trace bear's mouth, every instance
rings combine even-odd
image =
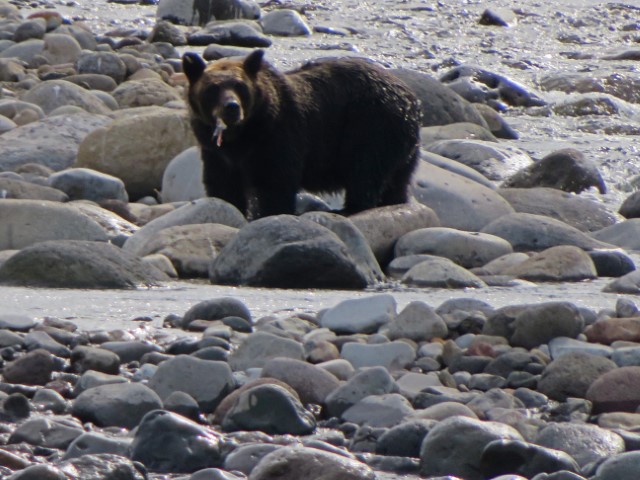
[[[216,121],[216,126],[213,133],[212,140],[212,141],[216,141],[215,142],[218,147],[221,147],[222,143],[222,136],[224,131],[226,130],[227,126],[224,121],[219,118]]]

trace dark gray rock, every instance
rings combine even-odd
[[[488,444],[483,451],[481,459],[481,469],[486,478],[492,478],[508,474],[516,474],[530,479],[538,473],[553,473],[561,470],[579,473],[580,468],[573,458],[565,452],[542,447],[537,445],[521,441],[507,440],[497,440]]]
[[[437,424],[437,420],[432,420],[412,419],[390,428],[377,439],[376,446],[376,453],[383,455],[394,456],[419,458],[421,445],[424,439],[431,429]]]
[[[116,426],[131,429],[138,425],[144,415],[153,410],[162,408],[162,402],[159,396],[147,386],[139,383],[118,383],[99,386],[85,390],[74,400],[72,408],[72,414],[84,422],[91,422],[101,427]]]
[[[51,419],[42,417],[27,420],[16,428],[8,439],[9,444],[24,442],[31,445],[55,449],[65,449],[70,445],[72,441],[83,433],[81,425],[67,418],[55,418]]]
[[[85,52],[80,56],[75,65],[76,69],[79,74],[103,74],[112,78],[118,84],[123,82],[126,77],[127,71],[126,65],[117,53],[109,52]]]
[[[204,25],[211,20],[227,20],[241,18],[252,19],[256,19],[260,17],[261,11],[260,7],[257,3],[250,0],[224,0],[212,2],[205,0],[159,0],[156,18],[163,19],[175,23],[183,25]]]
[[[282,445],[263,443],[251,443],[247,444],[244,444],[233,450],[225,459],[224,468],[229,471],[237,471],[249,475],[251,472],[263,457],[277,449],[282,448]]]
[[[112,437],[96,432],[85,432],[78,436],[73,441],[68,447],[62,459],[67,460],[80,457],[84,455],[103,454],[112,454],[126,457],[132,440],[125,437]]]
[[[510,440],[523,441],[522,437],[514,428],[504,424],[495,422],[486,422],[466,417],[452,417],[442,421],[430,430],[422,444],[420,456],[420,472],[422,476],[455,475],[468,480],[484,480],[485,478],[481,472],[482,453],[487,445],[496,440]]]
[[[160,346],[147,341],[108,341],[100,344],[100,348],[104,349],[116,354],[119,358],[121,363],[125,364],[135,361],[140,361],[143,355],[152,352],[156,352],[160,350]]]
[[[44,385],[51,380],[55,364],[54,358],[51,353],[45,350],[34,350],[5,365],[2,373],[5,382],[23,385]]]
[[[640,249],[640,243],[638,240],[638,236],[640,233],[640,219],[632,218],[603,228],[597,231],[592,232],[591,236],[596,239],[629,250],[636,250]]]
[[[252,387],[240,393],[222,421],[222,426],[226,431],[247,430],[256,430],[271,434],[283,434],[304,435],[312,433],[316,427],[316,423],[312,414],[304,408],[300,401],[284,388],[274,384],[265,384]]]
[[[10,285],[23,285],[56,288],[87,288],[98,289],[111,288],[122,289],[133,288],[143,285],[156,285],[169,279],[164,273],[113,245],[103,242],[63,240],[42,242],[23,249],[0,266],[0,283]]]
[[[440,257],[432,256],[409,269],[401,279],[403,283],[411,286],[422,287],[459,289],[466,288],[478,288],[485,287],[486,283],[474,274],[444,257]]]
[[[249,335],[229,357],[229,364],[234,371],[243,370],[250,368],[260,368],[269,360],[273,358],[282,357],[292,358],[298,360],[303,360],[305,357],[304,350],[301,344],[291,339],[285,338],[266,332],[256,332]]]
[[[70,200],[90,200],[96,202],[100,202],[106,200],[116,200],[128,202],[128,196],[123,181],[115,177],[89,169],[81,168],[72,168],[55,173],[49,177],[48,182],[50,186],[67,194]]]
[[[68,195],[61,191],[50,187],[44,186],[14,178],[0,178],[0,191],[2,191],[5,199],[11,198],[16,199],[26,199],[47,200],[51,201],[64,202],[68,201]]]
[[[136,464],[123,456],[104,453],[106,454],[96,454],[86,455],[59,463],[58,467],[60,471],[67,475],[67,478],[87,480],[147,480],[146,471],[142,465]]]
[[[223,22],[219,23],[215,22],[209,24],[201,30],[188,35],[187,39],[188,45],[201,46],[206,46],[213,43],[232,46],[262,48],[271,46],[272,40],[263,33],[259,25],[255,22],[251,23],[245,21],[239,22]]]
[[[224,438],[208,429],[192,421],[173,413],[162,410],[155,410],[145,415],[136,430],[130,451],[130,459],[140,462],[149,469],[163,473],[190,473],[206,468],[216,468],[221,467],[223,462],[222,451],[224,444]]]
[[[605,460],[597,467],[595,476],[591,478],[595,480],[635,480],[638,473],[638,467],[640,464],[640,452],[636,451],[621,453]]]
[[[230,297],[221,297],[200,302],[191,307],[184,315],[182,322],[182,327],[187,328],[190,323],[195,320],[219,320],[226,317],[235,316],[239,317],[251,322],[252,318],[249,309],[240,300]]]
[[[71,353],[71,365],[74,370],[81,374],[88,370],[92,370],[113,375],[118,375],[120,367],[120,357],[116,354],[110,351],[104,349],[87,346],[76,346]]]
[[[397,425],[401,423],[415,414],[415,412],[408,400],[403,396],[397,393],[388,393],[390,394],[375,395],[369,396],[362,399],[342,413],[341,417],[343,421],[354,423],[358,425],[376,428],[388,428]]]

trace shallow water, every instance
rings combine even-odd
[[[595,78],[615,72],[638,74],[638,62],[601,60],[604,54],[640,47],[640,6],[635,2],[611,2],[592,0],[564,0],[560,2],[497,0],[490,4],[491,8],[508,8],[517,12],[518,24],[510,28],[481,26],[477,22],[489,2],[474,0],[423,1],[419,0],[383,0],[366,2],[351,0],[322,0],[314,2],[283,2],[304,12],[310,25],[353,28],[357,33],[345,36],[315,34],[306,38],[276,38],[268,53],[269,58],[280,67],[287,68],[313,57],[344,54],[369,56],[389,66],[410,68],[439,76],[457,64],[473,64],[516,81],[548,101],[566,97],[563,93],[540,92],[537,87],[542,76],[552,73],[590,72]],[[317,310],[332,306],[344,299],[371,295],[376,292],[272,290],[224,287],[200,283],[181,282],[159,289],[128,291],[91,291],[14,288],[0,288],[0,306],[6,309],[25,312],[37,318],[49,315],[72,319],[87,328],[131,326],[130,319],[147,315],[157,321],[170,313],[182,314],[198,301],[223,296],[236,297],[247,304],[256,319],[264,315]],[[564,117],[556,115],[541,115],[540,109],[513,108],[504,114],[522,138],[505,143],[523,148],[535,159],[559,148],[574,147],[598,164],[609,189],[603,196],[594,190],[584,193],[616,210],[634,186],[633,177],[640,173],[638,135],[608,135],[583,131],[588,122],[619,123],[640,129],[640,106],[632,104],[621,115],[606,117]],[[453,297],[472,297],[484,300],[496,307],[517,303],[565,300],[594,309],[613,308],[619,296],[600,292],[607,279],[592,282],[459,291],[431,289],[392,291],[400,307],[414,300],[422,300],[434,307]],[[66,16],[85,20],[94,32],[133,29],[149,30],[153,27],[156,6],[110,4],[105,0],[80,0],[70,8],[62,1],[55,6]]]

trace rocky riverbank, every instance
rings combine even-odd
[[[491,7],[460,2],[334,2],[257,4],[246,0],[219,2],[214,12],[203,2],[0,2],[0,299],[7,304],[0,314],[0,476],[14,480],[263,479],[368,479],[459,478],[465,480],[635,480],[640,467],[640,381],[640,317],[634,296],[640,288],[634,253],[638,249],[635,145],[640,128],[637,91],[638,9],[628,4],[572,1],[560,8],[501,0]],[[412,204],[370,210],[345,219],[326,210],[339,207],[340,198],[299,196],[299,216],[277,216],[250,222],[226,202],[203,198],[199,162],[184,103],[180,53],[193,49],[209,59],[245,53],[255,47],[266,48],[269,60],[282,69],[322,55],[364,55],[390,68],[418,94],[423,105],[422,160],[412,184]]]

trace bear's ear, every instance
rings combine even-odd
[[[261,68],[264,55],[264,50],[258,49],[247,56],[244,61],[243,64],[244,71],[251,77],[255,77]]]
[[[206,64],[198,54],[190,52],[183,54],[182,61],[183,70],[189,81],[193,85],[200,77],[206,68]]]

